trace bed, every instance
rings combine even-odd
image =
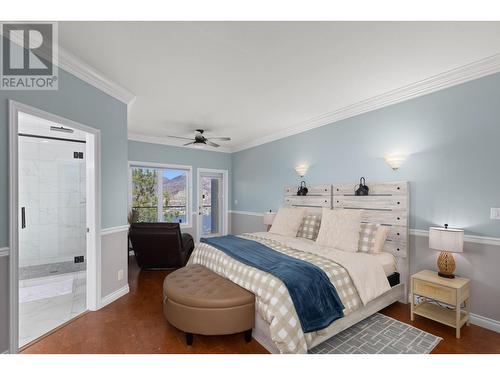
[[[256,324],[253,334],[254,338],[272,353],[306,353],[310,349],[345,329],[385,307],[397,301],[407,302],[408,274],[408,182],[391,182],[387,183],[370,184],[370,196],[353,196],[354,184],[311,186],[309,195],[304,197],[293,196],[293,187],[285,187],[284,205],[292,207],[306,207],[309,212],[316,212],[325,207],[336,210],[362,210],[362,221],[389,226],[390,230],[382,254],[351,253],[321,246],[310,240],[264,232],[243,234],[239,237],[259,243],[288,256],[305,261],[322,269],[335,288],[344,306],[343,316],[322,329],[304,333],[296,310],[288,289],[280,279],[271,274],[240,262],[226,253],[207,243],[198,244],[190,259],[189,264],[200,264],[255,294],[256,298]],[[393,283],[397,274],[399,283]]]

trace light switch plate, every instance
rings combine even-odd
[[[491,208],[490,213],[490,219],[496,220],[500,220],[500,208]]]
[[[119,271],[118,269],[117,276],[118,281],[122,280],[124,275],[123,269],[120,269]]]

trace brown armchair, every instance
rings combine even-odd
[[[131,225],[129,234],[130,240],[138,265],[143,269],[160,269],[179,268],[185,266],[194,248],[194,242],[192,236],[186,233],[181,234],[179,223],[135,223]]]

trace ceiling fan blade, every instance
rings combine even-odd
[[[210,140],[214,140],[225,141],[229,141],[232,139],[229,137],[210,137],[206,139]]]
[[[221,146],[213,142],[207,140],[206,143],[207,144],[213,147],[219,147]]]
[[[179,139],[188,140],[192,140],[192,138],[183,137],[170,135],[167,135],[167,137],[172,138]]]
[[[187,146],[195,143],[197,142],[193,141],[185,144],[183,144],[183,146]]]

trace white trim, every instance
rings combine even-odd
[[[200,149],[193,146],[184,146],[180,145],[175,141],[170,139],[166,137],[158,137],[145,135],[137,133],[133,133],[129,132],[128,135],[128,140],[146,143],[165,145],[186,149],[190,149],[198,151],[207,151],[227,153],[231,153],[232,151],[230,148],[224,147],[215,148],[215,147],[208,146],[205,148]]]
[[[223,175],[223,198],[222,221],[222,231],[221,235],[227,235],[229,230],[229,170],[220,169],[197,168],[197,190],[196,197],[197,195],[196,208],[197,225],[196,228],[196,243],[200,242],[202,227],[203,227],[202,223],[200,219],[199,211],[200,207],[200,191],[201,183],[200,185],[201,174],[206,173],[215,173]]]
[[[368,112],[424,95],[489,75],[500,72],[500,54],[497,54],[459,67],[385,93],[370,98],[302,122],[284,130],[265,136],[232,148],[232,152],[237,152],[287,137],[330,124]]]
[[[17,251],[19,238],[18,233],[19,218],[18,211],[19,207],[18,196],[18,113],[15,102],[9,100],[9,235],[9,247],[11,250],[9,258],[9,353],[17,353],[19,348],[18,343],[19,328],[18,317],[18,288],[19,284],[18,277],[18,256]]]
[[[234,214],[239,214],[243,215],[256,216],[263,217],[264,215],[264,213],[254,212],[248,211],[244,211],[230,210],[229,213]]]
[[[226,152],[233,153],[268,143],[330,124],[365,113],[425,95],[486,76],[500,72],[500,53],[447,71],[422,80],[372,97],[315,117],[299,123],[285,129],[230,148],[204,149],[208,151]],[[133,133],[128,133],[128,140],[182,147],[168,139]]]
[[[113,227],[110,227],[102,229],[101,230],[101,236],[117,233],[121,232],[126,231],[129,229],[129,225],[125,225]]]
[[[62,48],[59,46],[58,66],[65,71],[93,86],[96,88],[126,104],[131,104],[136,97],[133,93],[119,84],[111,80],[96,69]]]
[[[4,248],[0,248],[0,257],[5,257],[9,256],[9,248],[7,247],[2,247]]]
[[[73,121],[9,99],[9,225],[10,231],[9,246],[10,250],[9,265],[9,348],[11,353],[18,353],[18,265],[19,221],[18,212],[19,208],[18,195],[18,113],[21,112],[66,125],[87,133],[86,143],[87,197],[87,202],[94,202],[94,204],[87,204],[87,247],[86,251],[87,259],[87,309],[96,311],[101,295],[101,238],[100,234],[101,222],[101,190],[100,131]]]
[[[180,227],[184,229],[189,229],[193,227],[193,222],[192,213],[194,212],[193,201],[193,168],[191,165],[171,164],[153,162],[133,161],[128,161],[128,172],[129,176],[128,181],[128,212],[132,204],[132,179],[131,168],[134,167],[156,168],[185,170],[188,171],[187,181],[188,193],[188,197],[186,217],[189,223],[181,223]]]
[[[82,80],[103,92],[128,105],[132,103],[136,97],[133,93],[119,84],[109,79],[102,73],[82,60],[66,50],[59,45],[57,45],[57,52],[53,63],[60,68],[72,75]],[[7,38],[18,45],[23,46],[23,41],[15,38],[11,39],[10,34]],[[49,53],[46,49],[38,52],[46,55]],[[0,30],[0,37],[2,34]]]
[[[500,321],[497,321],[493,319],[482,316],[472,313],[470,315],[470,321],[471,323],[490,330],[500,333]]]
[[[420,236],[424,236],[428,237],[428,231],[419,229],[410,229],[410,235]]]
[[[474,235],[464,235],[464,242],[467,242],[481,244],[497,246],[500,246],[500,238],[496,237],[490,237]],[[414,229],[410,229],[410,234],[413,235],[417,236],[428,237],[429,233],[428,230]]]
[[[126,284],[126,285],[115,291],[101,298],[100,304],[99,305],[99,309],[100,309],[115,301],[125,295],[129,293],[130,289],[128,284]]]

